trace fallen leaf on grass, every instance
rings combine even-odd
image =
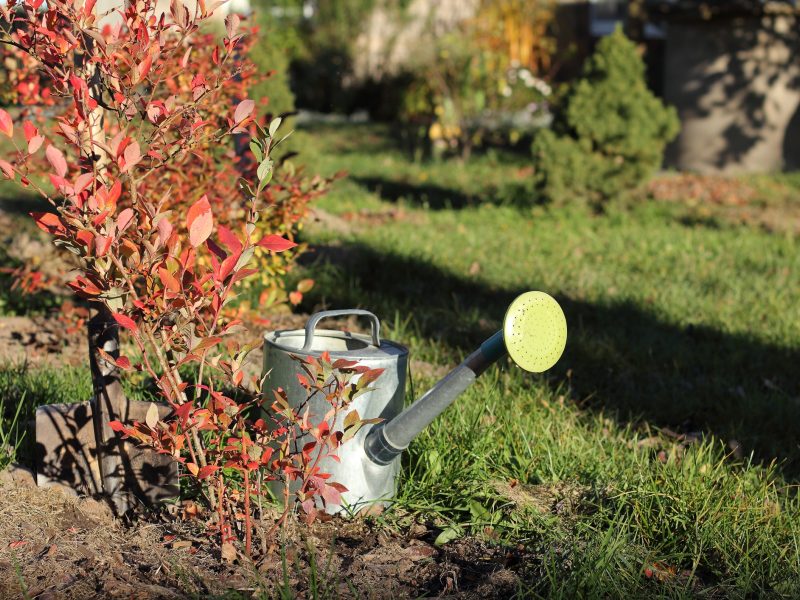
[[[674,567],[657,562],[644,568],[644,575],[649,579],[654,579],[661,582],[667,581],[674,578],[678,570]]]
[[[233,562],[237,557],[237,552],[233,544],[229,542],[224,542],[221,547],[221,553],[222,559],[229,563]]]
[[[17,540],[9,543],[8,547],[11,549],[15,549],[27,544],[28,544],[28,542],[24,540]]]

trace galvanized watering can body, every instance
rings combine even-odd
[[[409,407],[403,409],[408,352],[404,346],[380,339],[380,325],[376,316],[367,311],[355,309],[322,312],[311,316],[304,330],[273,332],[265,336],[264,367],[264,396],[269,402],[273,389],[282,388],[287,392],[289,404],[296,408],[307,400],[306,392],[296,377],[303,372],[294,356],[318,356],[327,351],[334,358],[353,360],[371,369],[380,368],[385,371],[373,384],[374,390],[357,398],[351,406],[364,419],[380,418],[382,422],[361,428],[354,438],[341,445],[337,451],[338,461],[324,457],[320,462],[321,469],[349,490],[342,494],[342,506],[324,506],[327,513],[348,512],[355,513],[374,504],[386,505],[394,497],[400,455],[417,435],[439,415],[494,362],[507,354],[518,367],[530,372],[542,372],[555,365],[564,350],[567,335],[566,320],[558,303],[546,293],[531,291],[518,296],[506,311],[502,327],[447,375]],[[368,316],[372,324],[371,336],[326,330],[314,331],[322,318],[346,315]],[[331,406],[323,399],[309,403],[310,416],[319,420],[326,415]],[[332,430],[341,429],[346,415],[341,414],[338,422],[329,424]],[[277,483],[271,490],[279,497],[284,490]],[[310,436],[298,441],[300,446],[311,440]]]
[[[400,344],[380,339],[380,322],[374,314],[361,310],[346,310],[324,311],[311,316],[305,329],[270,332],[265,336],[263,369],[266,375],[263,388],[270,396],[273,389],[284,388],[291,406],[296,407],[306,400],[306,390],[298,383],[297,375],[303,373],[297,360],[291,357],[318,357],[327,350],[332,359],[344,358],[373,369],[385,369],[371,390],[356,398],[351,405],[363,419],[379,418],[385,421],[391,420],[403,410],[408,365],[408,350]],[[327,512],[357,511],[376,503],[384,505],[395,495],[395,482],[400,468],[399,455],[386,465],[378,465],[365,458],[363,447],[370,427],[362,427],[354,437],[337,450],[339,461],[329,458],[320,459],[321,471],[332,474],[330,480],[342,483],[349,490],[342,494],[342,507],[327,506]],[[370,318],[372,331],[370,336],[335,330],[317,330],[316,326],[323,318],[359,315]],[[320,420],[328,411],[331,405],[322,398],[312,400],[308,405],[310,418]],[[346,413],[341,413],[335,423],[330,424],[332,430],[341,429]],[[284,490],[275,482],[271,489],[278,498]],[[299,447],[313,439],[307,436],[298,440]]]

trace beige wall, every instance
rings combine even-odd
[[[379,2],[369,16],[362,31],[356,39],[356,49],[354,61],[354,77],[360,80],[370,77],[378,79],[385,75],[394,75],[413,59],[418,58],[420,53],[429,52],[433,46],[433,37],[451,29],[460,22],[474,16],[479,6],[479,0],[413,0],[401,15],[396,10],[383,8]]]
[[[225,18],[229,13],[234,12],[238,14],[246,14],[250,12],[250,5],[249,0],[228,0],[216,10],[212,18],[221,20]],[[124,4],[124,0],[97,0],[95,7],[95,14],[101,14],[116,9],[121,9]],[[169,13],[170,0],[158,0],[158,10]],[[118,13],[113,13],[105,17],[105,22],[111,22],[120,18]],[[183,0],[191,12],[196,5],[196,0]],[[211,0],[207,0],[207,4],[211,4]]]
[[[664,93],[666,101],[677,107],[683,127],[678,138],[668,151],[667,164],[683,170],[732,173],[765,172],[800,166],[798,147],[800,95],[800,47],[796,17],[792,15],[773,15],[764,17],[720,18],[709,21],[674,21],[669,23],[666,40]]]

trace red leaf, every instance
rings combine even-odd
[[[117,202],[121,194],[122,189],[122,185],[120,180],[116,180],[110,189],[107,196],[106,203],[116,205]]]
[[[167,243],[173,231],[173,227],[167,218],[163,218],[158,221],[157,227],[159,234],[159,243],[163,245]]]
[[[119,367],[126,370],[131,369],[132,365],[130,359],[124,356],[121,356],[115,360],[115,364]]]
[[[37,152],[41,147],[44,141],[44,137],[40,135],[35,135],[29,140],[28,145],[28,153],[33,154]]]
[[[207,478],[217,470],[220,468],[214,465],[209,465],[199,469],[197,476],[197,478],[201,480]]]
[[[84,245],[88,250],[94,240],[94,238],[91,232],[84,229],[79,231],[75,235],[76,240],[82,245]]]
[[[175,414],[179,419],[182,425],[185,425],[188,419],[190,414],[193,407],[193,402],[190,401],[181,405],[174,409]]]
[[[68,185],[65,179],[54,174],[50,173],[49,176],[51,183],[55,189],[61,192]]]
[[[5,178],[10,180],[15,178],[15,172],[12,164],[4,160],[0,159],[0,170],[2,170]]]
[[[141,154],[139,144],[133,139],[125,148],[123,154],[123,158],[120,170],[123,174],[129,171],[141,160]]]
[[[326,504],[326,506],[336,505],[337,506],[341,504],[341,496],[339,490],[330,485],[326,485],[321,489],[320,493]]]
[[[233,232],[225,226],[221,225],[218,228],[218,233],[220,241],[231,253],[236,254],[242,250],[242,244]]]
[[[236,125],[241,123],[250,116],[254,109],[255,105],[254,101],[249,99],[245,99],[237,105],[234,113],[233,120]]]
[[[17,540],[9,543],[8,548],[13,549],[15,549],[27,544],[28,542],[24,540]]]
[[[122,210],[117,218],[117,229],[118,235],[125,231],[130,224],[133,220],[134,216],[134,212],[131,208],[127,208]]]
[[[30,213],[39,228],[52,235],[61,234],[65,233],[66,230],[64,225],[59,216],[53,213],[37,212]]]
[[[64,177],[67,172],[67,164],[63,154],[59,149],[52,145],[48,145],[46,152],[46,157],[49,162],[59,177]]]
[[[210,337],[201,339],[199,343],[195,345],[192,349],[192,353],[197,353],[212,347],[214,346],[223,340],[223,338],[218,336],[214,336]]]
[[[78,275],[74,280],[67,283],[67,285],[77,293],[83,297],[88,297],[99,296],[102,292],[102,290],[85,278]]]
[[[211,234],[213,227],[213,217],[210,205],[205,195],[190,207],[187,216],[187,226],[189,230],[190,243],[193,247],[197,247],[203,243]]]
[[[116,313],[112,313],[112,316],[119,325],[124,328],[128,329],[133,332],[136,332],[138,329],[136,324],[134,320],[127,316],[122,314]]]
[[[30,143],[31,139],[38,134],[38,131],[31,121],[26,120],[23,124],[23,129],[26,142]]]
[[[13,122],[9,114],[4,110],[0,108],[0,132],[4,134],[10,138],[13,134]]]
[[[121,432],[125,432],[126,428],[125,427],[120,421],[115,420],[109,422],[109,427],[114,431],[119,433]]]
[[[380,368],[376,369],[372,369],[365,372],[360,376],[358,383],[358,387],[362,388],[374,381],[384,372],[384,369]]]
[[[146,77],[150,70],[152,63],[152,56],[148,53],[141,63],[137,66],[135,70],[136,76],[134,83],[139,83]]]
[[[94,181],[94,174],[90,172],[86,172],[79,176],[75,182],[74,186],[74,192],[76,195],[79,194],[88,188]]]
[[[113,241],[113,238],[109,236],[104,236],[99,234],[95,234],[95,253],[97,257],[101,257],[105,255],[110,248]]]
[[[327,485],[334,488],[340,492],[343,493],[348,491],[349,490],[345,486],[340,483],[336,482],[331,482],[327,484]]]
[[[264,236],[256,245],[263,247],[272,252],[281,252],[297,246],[297,244],[278,235],[274,234],[270,234]]]
[[[161,267],[158,269],[159,277],[165,288],[175,293],[180,293],[181,289],[180,283],[178,281],[167,269]]]
[[[345,359],[338,359],[332,363],[332,369],[339,369],[350,368],[356,365],[358,361],[354,361]]]

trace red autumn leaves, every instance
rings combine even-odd
[[[11,10],[0,1],[0,21],[16,45],[4,48],[20,66],[19,115],[0,110],[0,134],[12,139],[17,152],[0,162],[0,174],[40,193],[53,209],[33,214],[36,224],[73,256],[78,273],[69,284],[76,294],[108,309],[124,334],[127,357],[103,357],[124,370],[135,369],[148,375],[173,413],[162,419],[156,410],[141,423],[111,423],[113,429],[183,464],[183,474],[195,480],[208,507],[219,514],[209,525],[229,547],[233,530],[249,531],[249,525],[231,527],[233,521],[250,518],[249,499],[264,492],[247,477],[256,469],[260,478],[303,481],[303,502],[321,496],[325,502],[336,501],[341,490],[330,482],[294,443],[295,425],[309,428],[319,445],[338,444],[344,434],[289,410],[273,415],[258,394],[242,399],[248,347],[230,335],[238,323],[228,312],[239,281],[258,271],[263,284],[277,286],[291,260],[283,252],[297,246],[291,239],[310,199],[324,191],[324,180],[305,177],[269,154],[280,123],[274,118],[266,132],[247,93],[254,70],[247,63],[236,16],[227,19],[227,35],[221,42],[200,30],[207,8],[191,13],[174,3],[172,18],[159,19],[155,2],[124,3],[122,25],[98,29],[90,0],[49,1],[43,11]],[[356,391],[353,387],[330,389],[332,401],[345,406]],[[239,141],[250,135],[249,151],[241,152]],[[219,390],[239,388],[234,400]],[[45,114],[37,109],[44,104],[53,107]],[[259,259],[257,271],[248,263]],[[298,293],[311,285],[306,279]]]
[[[213,218],[211,208],[207,196],[204,196],[190,207],[187,214],[187,224],[190,244],[195,248],[199,246],[208,239],[212,232],[213,228]]]
[[[0,132],[10,138],[13,134],[13,128],[14,130],[13,121],[8,112],[0,108]]]

